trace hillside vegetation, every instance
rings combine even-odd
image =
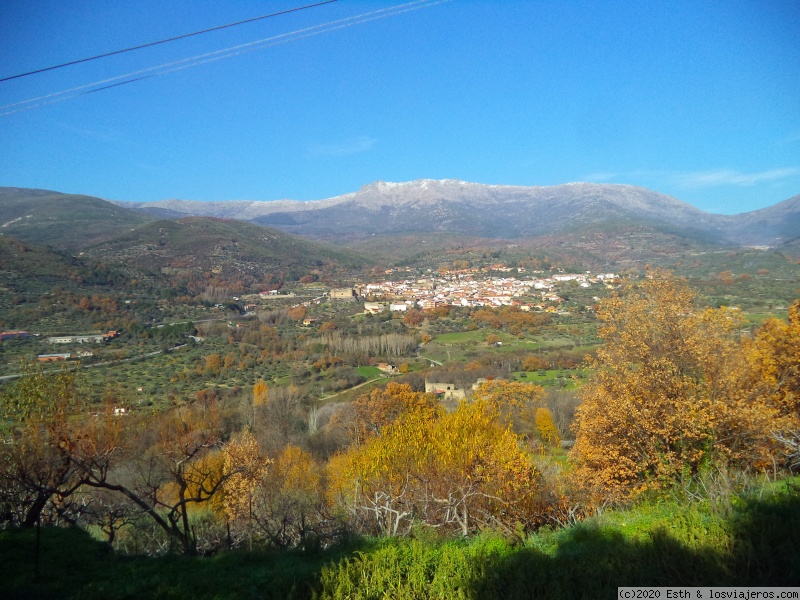
[[[800,555],[796,544],[800,531],[800,500],[796,479],[774,485],[763,482],[743,495],[716,494],[712,499],[692,503],[671,499],[630,509],[610,511],[563,530],[542,530],[519,543],[488,534],[468,540],[441,540],[433,533],[422,531],[413,539],[358,538],[331,550],[279,552],[264,550],[222,552],[210,558],[120,556],[78,529],[44,528],[37,546],[35,530],[0,530],[0,572],[4,597],[118,600],[137,597],[183,599],[307,598],[354,599],[407,598],[519,599],[537,597],[560,599],[613,597],[618,586],[796,586],[800,584]]]
[[[356,253],[289,235],[280,231],[244,222],[203,217],[190,217],[177,220],[161,220],[144,224],[105,243],[86,249],[87,254],[106,260],[124,262],[139,268],[166,273],[184,279],[210,272],[222,281],[242,281],[246,285],[263,280],[272,273],[276,280],[297,278],[316,268],[324,268],[331,274],[345,268],[349,270],[366,265],[366,259]]]
[[[120,233],[150,220],[145,214],[125,209],[101,199],[82,195],[72,195],[49,191],[14,188],[0,188],[0,223],[3,233],[34,244],[48,245],[61,249],[82,247],[113,238]]]

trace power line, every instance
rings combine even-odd
[[[407,3],[354,16],[235,46],[148,68],[18,102],[0,107],[0,117],[70,99],[76,97],[154,77],[247,53],[284,44],[301,39],[408,12],[451,1],[452,0],[416,0]]]
[[[269,18],[279,16],[336,2],[338,0],[327,0],[314,4],[303,6],[227,24],[218,26],[157,41],[72,61],[15,75],[2,78],[0,78],[0,83],[11,80],[95,60],[115,55],[129,52],[166,43],[219,30]]]

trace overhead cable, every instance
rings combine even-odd
[[[11,104],[0,107],[0,117],[14,113],[50,104],[153,77],[275,46],[333,31],[451,1],[452,0],[415,0],[415,1],[350,17],[239,45],[136,71]]]
[[[325,0],[325,1],[310,5],[303,6],[227,24],[218,26],[157,41],[93,56],[64,63],[2,78],[0,78],[0,83],[11,80],[66,67],[111,56],[171,42],[186,38],[203,34],[240,25],[316,7],[338,1],[336,0]]]

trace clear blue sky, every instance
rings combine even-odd
[[[120,200],[145,201],[172,198],[203,200],[321,199],[353,191],[375,180],[400,181],[450,178],[491,184],[550,185],[576,181],[628,183],[667,193],[710,212],[735,213],[765,207],[800,193],[800,3],[795,0],[511,1],[453,0],[409,12],[0,117],[0,185],[42,188]],[[0,3],[0,77],[311,3],[302,1],[118,0],[6,0]],[[197,55],[403,3],[342,0],[334,4],[0,84],[1,106]]]

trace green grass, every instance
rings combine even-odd
[[[379,376],[383,373],[377,367],[369,366],[359,366],[361,367],[356,367],[356,371],[363,377],[367,379],[371,379]]]
[[[758,326],[762,326],[763,322],[771,318],[786,319],[786,311],[776,311],[764,312],[745,312],[744,317],[747,323]]]
[[[558,387],[568,390],[572,390],[580,387],[582,380],[589,373],[585,370],[547,370],[543,372],[539,371],[532,371],[528,372],[524,371],[513,372],[514,377],[520,381],[528,383],[534,383],[546,387]]]
[[[136,599],[140,598],[213,600],[262,598],[273,599],[310,598],[323,565],[366,546],[357,544],[316,553],[304,553],[299,551],[281,552],[268,550],[223,552],[206,558],[171,555],[156,557],[118,555],[83,531],[73,528],[43,528],[37,561],[35,529],[0,531],[0,595],[5,598],[26,598]]]
[[[469,331],[446,333],[435,336],[433,342],[441,344],[472,344],[485,342],[486,337],[492,330],[478,329],[473,331]]]
[[[487,534],[468,541],[425,542],[420,540],[385,540],[379,547],[322,569],[320,599],[421,598],[464,598],[487,599],[544,598],[558,599],[615,597],[617,586],[759,586],[798,585],[800,581],[800,496],[795,492],[759,500],[738,500],[727,517],[715,513],[705,504],[687,505],[673,501],[646,504],[628,511],[611,512],[559,531],[543,530],[519,546]]]
[[[0,594],[5,598],[121,599],[146,598],[192,599],[309,598],[329,599],[428,598],[512,599],[519,598],[611,598],[619,586],[800,586],[800,477],[744,497],[733,497],[723,504],[689,503],[664,498],[625,510],[608,511],[567,529],[544,529],[517,544],[488,533],[468,540],[440,540],[430,531],[420,530],[416,539],[360,539],[338,548],[318,552],[228,551],[206,558],[176,556],[150,557],[117,555],[85,533],[75,528],[43,528],[37,557],[36,530],[0,530]]]

